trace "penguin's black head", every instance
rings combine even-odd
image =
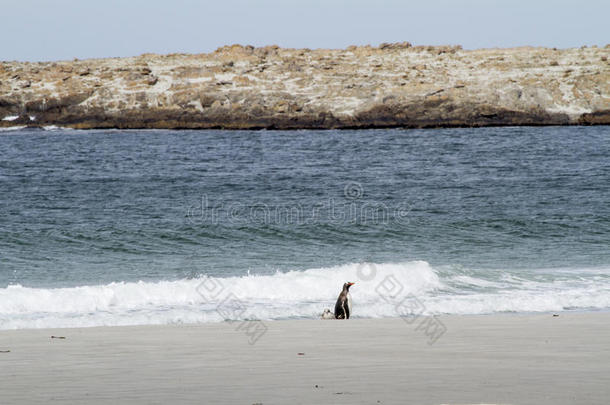
[[[351,286],[355,284],[356,283],[351,282],[347,282],[343,285],[343,289],[349,291],[349,289]]]

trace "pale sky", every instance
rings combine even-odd
[[[273,44],[297,48],[343,48],[350,45],[377,45],[382,42],[408,41],[416,45],[460,44],[466,49],[528,45],[564,48],[591,45],[603,46],[610,42],[610,0],[555,1],[517,0],[419,0],[411,1],[317,0],[303,1],[281,0],[224,0],[218,1],[170,0],[0,0],[0,60],[21,60],[28,61],[138,55],[144,53],[196,53],[209,52],[223,45],[237,43],[258,46]]]

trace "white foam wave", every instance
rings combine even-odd
[[[24,128],[26,128],[26,126],[22,125],[20,126],[0,127],[0,132],[13,131],[20,130]]]
[[[60,131],[70,130],[74,130],[74,128],[67,127],[54,125],[46,125],[42,127],[45,131],[57,131],[62,130]]]
[[[610,278],[605,274],[590,277],[539,281],[513,277],[508,283],[501,276],[492,281],[470,275],[459,274],[444,278],[425,261],[403,263],[355,264],[274,274],[224,278],[206,277],[173,281],[125,283],[52,289],[32,288],[15,285],[0,289],[0,329],[38,328],[217,322],[227,319],[260,319],[317,318],[324,308],[332,308],[344,281],[353,281],[354,317],[390,317],[405,314],[404,308],[421,310],[423,314],[477,314],[507,311],[526,312],[600,308],[610,308]],[[418,305],[406,305],[399,313],[397,304],[415,301]]]
[[[37,129],[41,129],[48,132],[63,131],[74,131],[74,128],[52,125],[46,125],[41,127],[36,127]],[[29,128],[28,126],[24,125],[13,125],[15,126],[4,127],[0,127],[0,132],[16,131],[24,129]],[[31,122],[37,118],[33,116],[30,116]]]

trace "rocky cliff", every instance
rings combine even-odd
[[[83,128],[352,128],[401,126],[410,127],[524,125],[610,124],[610,46],[560,50],[530,47],[466,51],[454,46],[411,46],[408,42],[332,50],[284,49],[273,46],[258,48],[237,45],[220,48],[211,54],[188,55],[182,54],[161,55],[147,54],[135,57],[32,63],[0,62],[0,126],[31,125],[55,125]]]

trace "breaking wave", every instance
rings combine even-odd
[[[332,308],[343,283],[348,280],[357,283],[351,288],[354,304],[353,317],[390,317],[408,314],[415,309],[423,314],[482,314],[500,312],[542,312],[578,309],[602,309],[610,307],[610,269],[568,271],[531,271],[526,274],[504,271],[472,272],[448,268],[434,269],[425,260],[401,263],[364,263],[263,275],[251,275],[239,277],[203,277],[170,281],[126,283],[118,282],[102,285],[46,289],[13,285],[0,289],[0,329],[72,327],[217,322],[229,319],[259,319],[263,320],[317,318],[324,308]]]

